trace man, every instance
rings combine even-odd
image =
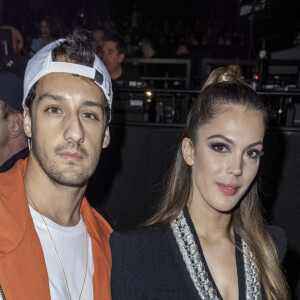
[[[23,116],[22,112],[23,110],[21,103],[23,95],[23,85],[22,80],[15,75],[11,73],[0,70],[0,173],[7,171],[13,166],[18,159],[25,159],[28,155],[27,139],[24,132],[23,125]]]
[[[112,80],[112,87],[114,95],[114,102],[116,106],[115,109],[118,110],[118,100],[124,99],[124,95],[120,89],[121,88],[132,86],[136,86],[134,82],[139,78],[132,72],[127,68],[126,70],[123,68],[122,63],[125,57],[125,46],[122,40],[116,36],[112,36],[105,38],[102,51],[102,59],[109,73]]]
[[[157,56],[155,44],[154,40],[150,38],[144,38],[141,43],[143,56],[145,58],[157,58]]]
[[[109,73],[112,80],[112,81],[117,80],[126,80],[128,79],[122,67],[122,63],[125,57],[124,47],[123,43],[118,37],[114,36],[106,38],[105,38],[103,46],[102,58],[105,65]]]
[[[90,207],[84,195],[88,180],[96,168],[102,148],[108,147],[110,139],[108,123],[110,119],[110,111],[112,100],[111,83],[108,72],[102,62],[95,54],[93,49],[92,35],[82,30],[75,30],[71,36],[47,45],[34,55],[27,65],[24,81],[24,127],[26,135],[31,139],[31,148],[28,160],[21,160],[8,172],[0,174],[0,300],[2,292],[9,299],[111,299],[110,286],[111,257],[109,239],[112,229],[104,219]]]
[[[168,77],[168,70],[167,65],[166,65],[151,63],[147,64],[144,64],[140,71],[140,76],[143,77],[148,77],[149,86],[152,87],[150,86],[157,88],[167,88],[163,85],[165,85],[163,81],[157,81],[152,78],[159,77]],[[153,59],[160,58],[160,55],[157,54],[157,44],[155,40],[155,39],[148,37],[150,38],[145,38],[141,41],[140,45],[141,45],[143,57],[146,59]]]

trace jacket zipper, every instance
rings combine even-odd
[[[4,293],[0,284],[0,300],[6,300]]]

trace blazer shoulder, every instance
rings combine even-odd
[[[284,258],[286,254],[287,248],[287,238],[285,230],[283,228],[276,226],[269,225],[268,224],[267,229],[273,240],[277,248],[280,261],[282,261]]]

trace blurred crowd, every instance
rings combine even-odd
[[[100,55],[103,42],[105,36],[117,35],[123,40],[125,47],[125,53],[127,57],[143,57],[142,44],[143,39],[151,40],[152,45],[158,57],[172,57],[176,55],[187,54],[192,48],[204,46],[243,45],[247,42],[245,33],[235,27],[231,24],[225,24],[217,21],[213,22],[202,23],[199,21],[188,23],[190,22],[163,20],[154,20],[146,21],[140,12],[134,12],[121,24],[116,24],[109,16],[104,19],[99,19],[88,21],[83,18],[73,22],[72,26],[82,26],[94,32],[95,39],[97,44],[98,52]],[[10,28],[12,31],[13,39],[17,40],[18,47],[14,48],[15,54],[33,55],[37,51],[43,46],[55,39],[66,36],[73,28],[64,24],[63,20],[55,17],[46,17],[41,19],[35,25],[31,24],[24,28],[17,28],[10,26],[12,24],[2,24],[2,28]]]
[[[126,81],[139,78],[152,76],[165,77],[180,77],[185,76],[185,69],[180,67],[169,67],[162,70],[159,66],[140,68],[129,66],[123,63],[125,58],[186,58],[191,59],[191,81],[190,86],[198,86],[202,83],[200,60],[205,57],[227,59],[258,58],[258,52],[261,42],[257,42],[256,50],[252,39],[250,43],[249,23],[239,24],[234,20],[217,19],[211,21],[177,20],[165,18],[152,18],[135,9],[129,13],[123,15],[122,19],[115,21],[110,13],[100,15],[88,16],[83,13],[74,18],[64,18],[54,14],[32,21],[24,16],[19,29],[13,24],[1,24],[0,28],[11,31],[14,54],[32,56],[40,49],[52,41],[68,35],[76,27],[83,27],[93,32],[97,53],[103,60],[113,80],[113,85],[122,84]],[[169,82],[161,81],[159,87],[170,87]],[[180,81],[179,87],[184,86],[184,81]],[[299,44],[299,36],[294,43]],[[253,78],[248,74],[249,79]]]

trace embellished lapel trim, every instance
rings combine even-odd
[[[200,298],[204,300],[221,300],[216,289],[210,279],[202,259],[197,245],[191,230],[184,215],[183,210],[174,221],[169,224],[172,230],[181,254],[192,281],[197,291]],[[255,299],[262,299],[260,279],[259,273],[255,262],[255,258],[246,243],[242,240],[243,257],[246,287],[246,300]]]

